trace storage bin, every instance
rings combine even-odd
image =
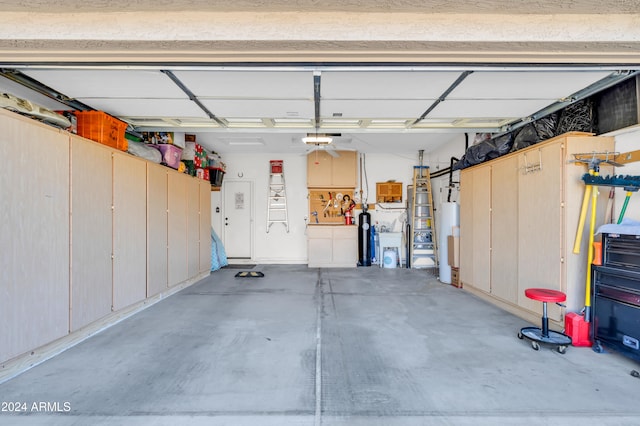
[[[223,169],[219,168],[211,168],[210,170],[209,168],[210,185],[219,187],[222,185],[223,179],[225,173]]]
[[[156,146],[160,151],[162,155],[162,163],[174,169],[178,169],[180,162],[182,154],[182,148],[172,144],[158,144],[154,146]]]
[[[77,120],[77,134],[88,139],[92,140],[119,150],[127,151],[128,147],[128,142],[125,136],[125,131],[127,127],[127,123],[117,119],[101,111],[76,111],[75,113]]]

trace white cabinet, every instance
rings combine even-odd
[[[308,245],[308,267],[356,267],[357,263],[357,226],[335,225],[314,225],[307,227]]]
[[[494,160],[461,171],[460,218],[460,279],[465,288],[526,319],[540,318],[541,304],[525,297],[524,290],[531,287],[548,288],[566,292],[568,311],[579,311],[584,305],[588,228],[584,232],[580,255],[572,252],[584,189],[581,176],[588,171],[586,165],[571,163],[574,153],[613,151],[614,141],[612,137],[594,137],[589,134],[575,132],[568,133]],[[549,305],[549,318],[559,324],[562,320],[562,312],[556,305]],[[599,198],[598,224],[602,223],[603,214],[606,197]],[[603,164],[601,174],[612,174]]]

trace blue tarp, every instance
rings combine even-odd
[[[212,244],[211,257],[211,271],[215,271],[223,267],[228,265],[228,262],[225,249],[221,241],[215,232],[212,227],[211,232],[211,240]]]

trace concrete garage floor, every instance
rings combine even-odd
[[[266,273],[264,278],[233,278],[238,269],[225,269],[92,337],[52,359],[0,385],[0,402],[25,403],[29,412],[34,402],[58,403],[61,413],[31,413],[16,415],[0,411],[0,424],[13,425],[464,425],[640,425],[639,380],[628,373],[640,365],[615,353],[595,354],[591,349],[570,347],[564,356],[545,346],[537,352],[515,336],[525,322],[453,286],[440,284],[423,270],[365,268],[351,269],[310,269],[303,265],[266,265],[252,269]]]

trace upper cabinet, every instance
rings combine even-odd
[[[317,150],[307,155],[307,175],[308,177],[307,186],[311,188],[316,187],[326,188],[330,187],[353,188],[357,187],[357,153],[353,151],[333,151],[338,156],[334,157],[323,150]]]

